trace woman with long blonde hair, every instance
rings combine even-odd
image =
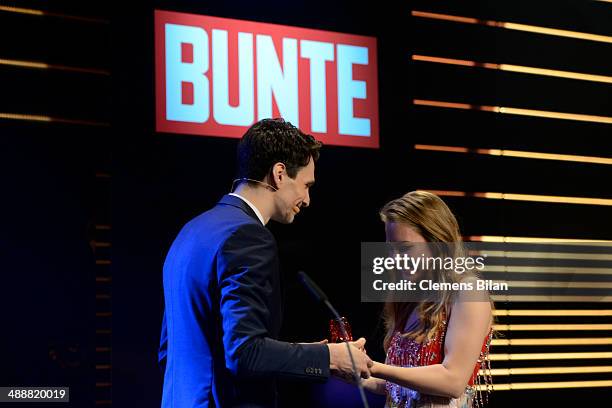
[[[386,353],[386,363],[375,362],[370,371],[372,377],[364,381],[365,388],[370,391],[387,395],[387,408],[416,408],[453,407],[468,408],[481,406],[486,398],[490,383],[490,376],[478,374],[482,370],[485,374],[489,368],[488,353],[492,332],[492,307],[487,293],[480,301],[467,301],[460,292],[447,291],[437,298],[416,303],[387,301],[383,314],[386,332],[384,346]],[[413,191],[388,203],[382,208],[380,215],[385,227],[387,241],[399,243],[447,243],[461,251],[462,240],[456,218],[444,202],[436,194],[420,191]],[[459,274],[452,271],[436,278],[440,281],[466,282],[475,280],[476,276],[470,272]],[[481,384],[485,390],[484,396],[478,389]]]

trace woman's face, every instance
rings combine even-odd
[[[429,252],[427,246],[426,239],[407,223],[388,222],[385,224],[386,238],[386,242],[395,244],[390,246],[390,256],[394,258],[398,256],[401,258],[407,257],[412,258],[418,258],[422,256],[426,256]],[[416,277],[415,271],[402,270],[404,271],[398,271],[401,275],[402,279],[414,280]]]
[[[405,223],[388,222],[385,223],[386,241],[389,242],[395,242],[418,243],[423,243],[427,242],[424,237],[414,230],[412,227]]]

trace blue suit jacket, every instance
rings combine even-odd
[[[305,345],[276,341],[280,327],[281,311],[278,258],[275,239],[268,229],[263,226],[251,208],[241,198],[225,195],[215,207],[195,218],[185,225],[173,243],[165,260],[163,275],[165,310],[160,347],[160,361],[165,367],[162,402],[162,408],[220,407],[276,407],[276,377],[326,379],[329,375],[329,354],[327,346],[317,344]]]

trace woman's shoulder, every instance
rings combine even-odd
[[[472,274],[465,274],[460,277],[459,282],[461,285],[461,290],[458,290],[454,295],[453,304],[460,302],[480,302],[490,304],[491,299],[488,291],[479,284],[482,282],[479,276]]]

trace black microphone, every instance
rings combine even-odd
[[[298,275],[301,282],[316,301],[322,303],[328,301],[328,297],[316,283],[303,271],[298,271]]]
[[[348,340],[348,334],[346,330],[344,322],[337,311],[330,302],[327,296],[319,286],[303,271],[299,271],[298,274],[300,281],[317,303],[323,303],[331,313],[334,319],[339,322],[339,325],[342,332],[343,338]],[[346,340],[345,342],[352,363],[353,375],[358,387],[364,408],[370,408],[365,395],[360,375],[357,371],[356,366],[349,342]]]

